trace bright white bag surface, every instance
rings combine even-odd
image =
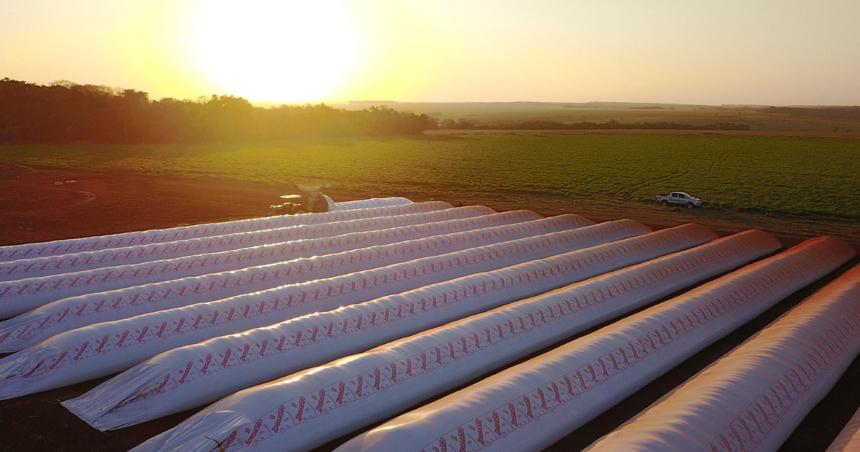
[[[504,217],[482,218],[493,214],[493,210],[481,205],[416,214],[332,223],[345,232],[329,240],[315,239],[300,240],[204,254],[68,273],[0,282],[0,317],[8,317],[63,298],[150,283],[280,262],[297,258],[331,253],[373,245],[381,238],[376,234],[350,232],[351,228],[368,222],[379,225],[378,230],[416,226],[411,229],[401,229],[397,234],[412,230],[417,236],[443,233],[449,227],[449,231],[464,230],[504,223]],[[458,223],[442,223],[456,219],[471,220]],[[324,227],[329,225],[312,225],[305,228]],[[528,213],[534,218],[538,218],[538,214]]]
[[[295,240],[333,236],[349,232],[356,232],[386,228],[386,224],[399,225],[395,215],[392,222],[389,217],[376,217],[359,221],[352,221],[293,226],[172,241],[66,254],[0,262],[0,281],[9,281],[35,277],[83,271],[98,268],[110,267],[224,251],[235,250],[267,244],[280,243]],[[464,218],[467,211],[452,209],[442,209],[450,211],[451,217],[441,219]],[[444,207],[433,202],[429,209],[435,211],[437,207]]]
[[[321,254],[312,258],[294,259],[280,263],[138,286],[62,299],[0,323],[0,351],[16,351],[64,331],[87,325],[213,300],[290,284],[339,275],[432,255],[483,245],[585,226],[592,223],[579,216],[565,215],[543,219],[530,211],[513,211],[472,218],[343,235],[328,238],[294,242],[294,244]],[[367,252],[366,248],[331,254],[327,252],[362,245],[370,246],[385,245]]]
[[[581,256],[585,252],[572,252],[488,272],[471,275],[323,313],[293,319],[284,323],[211,340],[164,353],[140,364],[65,405],[97,428],[104,429],[126,426],[210,402],[237,390],[270,380],[347,354],[364,350],[376,345],[529,296],[535,295],[583,279],[582,272],[576,270],[577,254]],[[778,247],[778,241],[753,238],[728,248],[737,253],[738,259]],[[232,354],[242,355],[245,349],[245,358],[240,360],[222,360]],[[286,340],[294,337],[306,338],[297,344]],[[644,259],[649,250],[643,249],[639,258]],[[732,259],[722,250],[722,260]],[[267,344],[286,344],[280,347],[271,347]],[[722,265],[718,259],[713,265]]]
[[[770,235],[757,231],[749,231],[688,250],[668,255],[482,313],[355,355],[235,394],[213,405],[146,445],[148,450],[194,449],[196,441],[177,443],[172,439],[186,437],[183,432],[191,430],[224,443],[250,444],[257,449],[303,450],[314,447],[388,417],[428,398],[446,391],[583,330],[665,296],[704,279],[743,264],[779,248],[779,242]],[[220,421],[228,412],[238,420],[239,426],[223,430],[221,421],[210,424],[206,421],[214,412]],[[321,410],[307,409],[297,418],[290,404],[302,398],[310,405],[323,406]],[[267,415],[283,411],[280,424]],[[290,361],[304,350],[283,357]],[[128,407],[138,405],[136,400],[128,398]]]
[[[453,207],[447,203],[432,204],[407,202],[403,204],[351,211],[346,210],[333,212],[293,215],[283,215],[225,222],[202,224],[144,231],[139,231],[115,234],[0,247],[0,262],[46,256],[51,256],[152,243],[168,242],[193,238],[268,229],[307,224],[316,224],[336,221],[423,212],[431,210],[439,210]],[[395,198],[397,203],[406,198]]]
[[[330,197],[324,195],[324,199],[325,199],[330,211],[337,211],[383,207],[409,204],[413,202],[406,198],[400,197],[374,198],[359,200],[339,202],[333,202]]]
[[[458,277],[611,241],[647,232],[647,228],[630,220],[621,220],[578,229],[488,245],[325,279],[290,285],[264,291],[92,325],[68,331],[0,360],[0,378],[6,381],[0,387],[0,398],[7,398],[52,388],[116,372],[164,351],[210,338],[276,323],[301,315],[317,311],[324,311]]]
[[[854,249],[832,236],[807,241],[775,256],[759,261],[674,298],[642,311],[523,363],[507,369],[459,391],[393,419],[349,441],[338,449],[342,452],[360,450],[497,450],[512,451],[539,450],[552,444],[687,358],[759,314],[790,294],[830,272],[854,256]]]
[[[687,381],[613,432],[591,445],[590,450],[601,451],[632,450],[777,450],[814,406],[826,395],[860,351],[860,265],[821,289],[729,353]]]
[[[849,421],[830,446],[828,447],[827,452],[853,452],[860,451],[860,409],[859,409]]]

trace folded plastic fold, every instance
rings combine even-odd
[[[777,450],[809,412],[829,391],[860,352],[860,266],[856,266],[818,291],[738,347],[687,381],[615,431],[594,443],[589,449],[596,451],[636,450]]]
[[[829,273],[854,256],[854,249],[837,239],[825,237],[807,241],[785,252],[752,264],[667,301],[632,315],[541,355],[488,377],[470,386],[395,418],[352,439],[340,447],[339,451],[368,450],[502,450],[506,451],[539,450],[552,444],[709,344],[722,337],[797,290]]]
[[[195,441],[176,443],[174,439],[188,437],[182,433],[193,430],[221,442],[227,449],[236,443],[259,449],[303,450],[315,447],[385,418],[588,328],[652,302],[702,280],[744,264],[779,248],[779,242],[767,233],[748,231],[687,250],[667,255],[536,296],[524,299],[386,344],[364,353],[352,356],[237,393],[213,405],[145,445],[144,450],[196,449]],[[235,418],[247,420],[226,431],[219,422],[209,423],[209,415],[222,419],[222,413],[232,413]],[[146,398],[145,394],[138,393],[127,399],[127,407],[138,405],[133,397]],[[480,311],[502,303],[482,303],[473,310]],[[292,362],[294,354],[305,353],[299,349],[282,357]],[[303,399],[307,405],[300,415],[295,409]],[[433,325],[421,324],[417,331]],[[138,410],[150,406],[145,402]]]

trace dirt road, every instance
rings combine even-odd
[[[295,192],[296,187],[211,178],[184,178],[169,176],[154,176],[122,171],[99,172],[0,164],[0,245],[51,240],[261,216],[274,214],[269,205],[278,202],[278,195]],[[655,227],[665,227],[687,222],[696,222],[712,228],[721,235],[753,227],[774,233],[789,245],[816,235],[836,235],[860,248],[860,227],[848,220],[809,217],[779,218],[754,213],[700,209],[665,208],[656,204],[594,202],[590,199],[503,192],[499,193],[474,193],[467,199],[444,199],[462,205],[483,204],[499,210],[530,209],[543,214],[578,213],[597,221],[630,218]],[[406,196],[416,200],[429,200],[434,194],[420,191],[420,187],[404,187],[403,193],[330,192],[337,201],[377,196]]]

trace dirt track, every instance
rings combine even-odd
[[[278,202],[278,195],[295,192],[295,187],[210,178],[161,177],[121,171],[97,172],[0,164],[0,204],[3,214],[0,218],[0,245],[41,241],[175,226],[179,225],[272,215],[269,205]],[[788,245],[816,235],[835,235],[860,248],[860,230],[854,222],[836,219],[808,217],[778,218],[752,213],[699,209],[665,208],[657,204],[599,203],[577,198],[498,193],[473,193],[469,199],[445,200],[459,205],[484,204],[499,210],[530,209],[545,215],[578,213],[598,221],[623,218],[631,218],[654,227],[665,227],[687,222],[696,222],[710,227],[722,235],[753,227],[774,233]],[[413,191],[398,193],[362,193],[330,192],[338,201],[378,196],[406,196],[416,200],[428,200],[433,196],[415,187]]]
[[[0,244],[13,244],[260,216],[272,214],[268,206],[281,194],[292,192],[294,188],[247,182],[148,176],[124,172],[105,173],[12,166],[0,167]],[[104,433],[95,431],[60,406],[58,402],[81,394],[104,380],[99,380],[43,393],[0,402],[0,450],[124,450],[177,424],[192,413],[187,412],[119,431]],[[691,221],[699,222],[724,234],[754,226],[775,233],[787,246],[813,235],[836,234],[860,248],[860,233],[856,225],[823,219],[779,219],[752,214],[711,212],[706,209],[689,211],[646,205],[595,205],[583,200],[540,198],[525,206],[502,194],[493,197],[477,194],[474,199],[448,200],[465,204],[483,203],[498,209],[533,209],[545,214],[576,212],[596,220],[632,218],[658,228]],[[558,451],[582,447],[647,405],[759,329],[810,293],[809,288],[786,300],[726,338],[711,346],[558,444]],[[855,361],[835,390],[818,406],[785,445],[788,450],[819,450],[831,440],[860,402],[860,393],[853,382],[860,381],[860,359]],[[417,193],[332,193],[336,199],[343,200],[372,196],[405,195],[420,201],[431,197]]]

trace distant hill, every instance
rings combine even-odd
[[[744,126],[750,130],[767,131],[803,131],[854,134],[860,133],[860,106],[777,106],[755,105],[704,105],[660,103],[612,102],[479,102],[402,102],[382,100],[378,101],[353,101],[335,106],[348,110],[360,110],[375,106],[382,106],[400,111],[428,115],[441,121],[450,120],[467,125],[496,128],[514,127],[519,123],[557,123],[561,124],[602,123],[617,122],[623,124],[677,124],[693,127],[708,127],[715,124],[731,124]]]

